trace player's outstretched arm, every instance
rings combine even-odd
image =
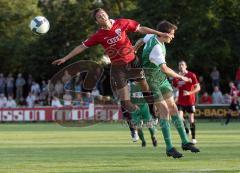
[[[60,65],[64,63],[68,60],[79,54],[85,50],[87,48],[82,44],[78,46],[72,50],[69,54],[62,58],[56,60],[51,63],[53,64]]]
[[[143,34],[153,34],[157,35],[161,37],[168,37],[172,38],[174,36],[171,34],[167,33],[163,33],[158,31],[144,26],[140,26],[137,31],[138,33]]]
[[[170,77],[177,78],[178,78],[186,82],[191,82],[191,79],[183,76],[181,75],[180,75],[170,68],[165,64],[161,64],[160,69],[160,70],[168,76]]]

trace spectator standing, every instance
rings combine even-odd
[[[55,90],[57,97],[60,97],[63,93],[63,85],[60,80],[58,80],[55,86]]]
[[[64,74],[62,78],[62,81],[64,89],[70,89],[71,85],[71,78],[72,78],[68,71],[66,70],[65,69]]]
[[[51,105],[51,102],[52,98],[56,93],[54,84],[50,81],[52,80],[48,80],[47,83],[47,89],[46,87],[47,91],[47,105]]]
[[[23,78],[21,73],[19,73],[17,78],[16,81],[15,86],[16,84],[16,98],[18,99],[22,97],[23,95],[23,88],[26,83],[25,79]]]
[[[215,86],[219,86],[220,80],[220,74],[217,68],[218,67],[214,67],[210,75],[212,80],[212,82],[213,88]]]
[[[215,85],[214,90],[212,94],[213,104],[223,104],[224,102],[222,92],[220,91],[218,86],[216,86]]]
[[[11,73],[9,73],[7,78],[6,81],[7,92],[7,96],[13,96],[14,84],[14,79]]]
[[[32,83],[31,89],[31,93],[35,95],[39,95],[40,93],[40,87],[38,83],[34,81]]]
[[[45,80],[42,80],[41,87],[40,88],[41,92],[47,95],[47,93],[48,87],[47,89],[48,86]]]
[[[74,84],[74,88],[75,92],[81,92],[82,90],[82,78],[80,74],[81,73],[77,73],[77,74],[73,83]]]

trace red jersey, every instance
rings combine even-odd
[[[193,90],[195,85],[199,83],[197,79],[195,74],[191,72],[188,71],[184,76],[188,78],[191,78],[192,81],[190,82],[186,82],[180,79],[176,78],[173,79],[173,86],[179,89],[178,103],[176,104],[183,106],[191,106],[195,104],[195,94],[191,94],[191,95],[184,96],[183,93],[184,90],[188,91],[192,91]]]
[[[105,55],[106,53],[109,57],[111,61],[111,63],[123,63],[125,64],[131,62],[135,57],[134,50],[132,45],[127,35],[127,32],[136,32],[139,26],[139,23],[133,20],[127,19],[118,19],[116,20],[110,20],[114,23],[113,24],[112,28],[110,30],[100,29],[93,35],[85,41],[83,43],[84,46],[89,47],[99,44],[103,46],[105,50]]]

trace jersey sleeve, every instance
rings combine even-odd
[[[145,35],[145,37],[143,38],[143,42],[146,43],[150,40],[149,39],[155,34],[149,34]]]
[[[160,45],[158,44],[156,45],[155,45],[150,53],[149,58],[150,62],[151,62],[158,66],[162,64],[166,64],[165,57],[163,53]]]
[[[191,80],[192,78],[192,84],[194,84],[194,85],[199,83],[195,74],[192,74]]]
[[[127,23],[127,31],[134,32],[135,32],[139,29],[140,25],[138,22],[130,19],[122,19],[124,23]]]
[[[88,39],[81,43],[84,45],[84,46],[88,48],[89,47],[95,46],[95,45],[99,44],[97,37],[97,35],[95,34],[91,36],[88,38]]]

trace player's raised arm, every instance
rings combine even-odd
[[[69,54],[62,58],[56,60],[51,63],[53,64],[60,65],[64,63],[68,60],[74,57],[84,51],[87,47],[82,44],[78,46],[72,50]]]
[[[172,38],[175,36],[169,33],[166,33],[160,32],[156,30],[143,26],[139,26],[138,30],[137,31],[138,33],[143,34],[153,34],[157,35],[161,37],[168,37]]]

